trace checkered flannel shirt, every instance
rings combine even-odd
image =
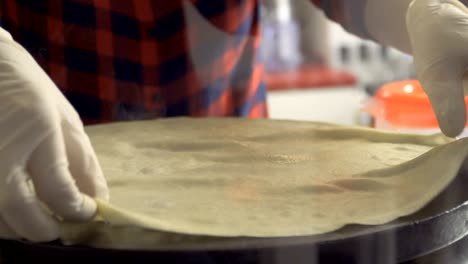
[[[230,116],[263,117],[267,116],[266,103],[266,88],[262,80],[262,66],[258,53],[260,42],[259,0],[13,0],[0,0],[0,25],[11,33],[13,37],[29,51],[62,91],[87,124],[113,121],[177,116]],[[365,36],[362,25],[363,0],[354,1],[340,0],[312,0],[312,2],[323,9],[329,17],[340,22],[356,33]]]

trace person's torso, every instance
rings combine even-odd
[[[33,1],[0,0],[1,26],[8,30],[18,42],[27,48],[67,97],[80,114],[86,123],[177,116],[239,116],[262,117],[266,115],[265,98],[265,88],[261,81],[262,67],[258,59],[259,34],[258,7],[256,0],[225,0],[221,1],[201,0],[177,0],[173,1],[155,0],[55,0]]]

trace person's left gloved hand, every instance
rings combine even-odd
[[[372,36],[382,43],[391,45],[403,51],[413,54],[416,68],[417,76],[430,100],[442,131],[447,136],[455,137],[461,133],[465,125],[466,119],[466,109],[464,99],[463,76],[468,66],[468,10],[459,0],[369,0],[367,8],[367,24],[368,30]],[[402,23],[406,21],[406,28]]]
[[[60,226],[57,220],[74,221],[89,221],[96,215],[97,205],[93,198],[108,199],[108,188],[96,155],[78,114],[58,88],[28,52],[14,40],[8,32],[0,28],[0,239],[25,239],[36,242],[51,241],[61,237]]]

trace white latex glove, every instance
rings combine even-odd
[[[449,136],[455,137],[461,133],[464,128],[466,120],[466,109],[464,98],[463,77],[468,65],[468,10],[463,4],[456,0],[414,0],[408,9],[407,26],[413,50],[417,75],[425,91],[430,99],[442,131]]]
[[[378,41],[394,46],[406,52],[413,54],[415,63],[417,76],[430,100],[442,131],[449,136],[454,137],[460,134],[465,126],[466,114],[464,99],[463,77],[468,65],[468,10],[459,0],[368,0],[367,13],[366,18],[368,30]],[[406,29],[403,25],[406,20]]]
[[[0,238],[16,239],[23,238],[34,241],[49,241],[59,238],[58,221],[48,213],[49,210],[62,218],[73,221],[82,221],[92,219],[96,210],[96,204],[89,196],[107,199],[108,195],[106,183],[92,147],[77,113],[50,79],[24,48],[13,41],[9,33],[0,28],[0,177]]]

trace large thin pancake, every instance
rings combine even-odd
[[[468,140],[454,141],[440,135],[424,136],[386,133],[373,130],[339,126],[320,123],[226,118],[222,119],[199,119],[178,118],[155,121],[143,121],[93,126],[87,129],[109,183],[111,194],[111,203],[99,202],[100,218],[106,222],[105,226],[117,230],[119,226],[136,226],[154,230],[195,235],[266,237],[308,235],[330,232],[349,224],[382,224],[419,210],[445,188],[457,174],[468,152]],[[69,242],[82,242],[101,247],[112,239],[112,232],[107,232],[105,240],[93,233],[93,225],[83,224],[77,228],[66,225],[63,239]],[[87,231],[85,236],[79,234],[80,228]]]

